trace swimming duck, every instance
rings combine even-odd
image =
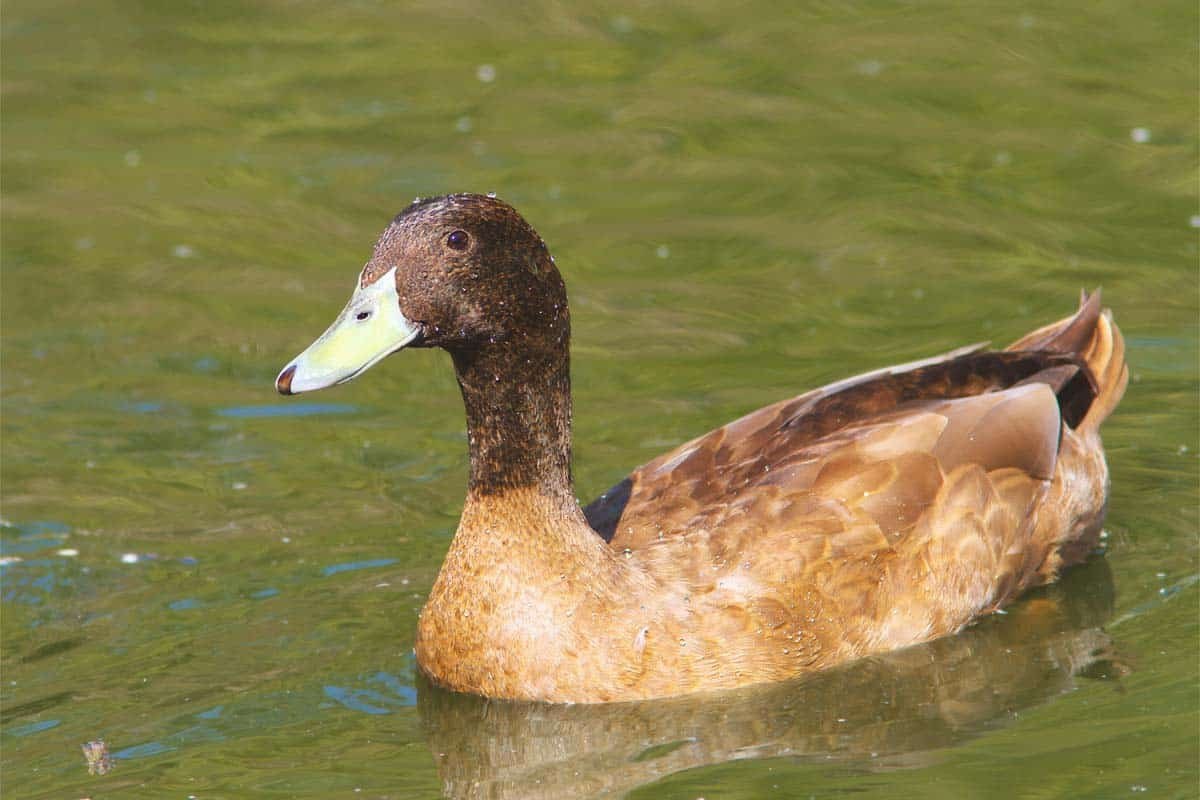
[[[417,201],[396,216],[379,239],[347,306],[328,330],[281,371],[275,385],[281,394],[292,394],[344,383],[400,348],[439,347],[452,358],[466,411],[470,463],[468,489],[460,523],[417,624],[415,651],[420,669],[438,686],[488,697],[575,703],[638,700],[775,681],[953,633],[1084,558],[1098,543],[1109,479],[1098,428],[1122,397],[1127,378],[1122,337],[1096,293],[1085,294],[1075,315],[1030,333],[1000,352],[977,346],[844,380],[752,412],[644,464],[584,509],[575,498],[571,470],[570,322],[564,282],[544,242],[515,209],[490,195],[459,194]]]

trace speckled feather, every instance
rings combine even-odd
[[[934,359],[850,379],[756,411],[645,464],[582,512],[574,500],[570,471],[569,319],[563,283],[541,239],[512,208],[490,197],[459,195],[416,203],[389,226],[362,275],[364,286],[395,268],[402,313],[422,326],[422,345],[443,347],[452,355],[466,407],[472,471],[462,521],[418,623],[417,662],[433,681],[450,688],[495,697],[574,702],[629,700],[727,688],[779,679],[952,633],[1081,559],[1094,547],[1103,515],[1108,476],[1097,428],[1121,398],[1127,375],[1121,336],[1094,293],[1071,318],[1031,333],[1003,352],[969,348]],[[459,228],[470,234],[472,246],[461,254],[445,249],[446,233]]]

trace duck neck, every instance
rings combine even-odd
[[[533,489],[566,508],[576,506],[571,471],[571,405],[568,334],[564,333],[555,343],[535,349],[511,339],[497,341],[477,349],[451,353],[465,405],[470,459],[468,502],[496,496],[518,489]]]

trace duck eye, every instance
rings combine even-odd
[[[371,315],[369,311],[361,311],[356,316],[356,320],[361,321],[368,319]]]
[[[448,235],[446,242],[449,247],[455,250],[465,250],[469,243],[469,236],[465,231],[459,230],[455,230]]]

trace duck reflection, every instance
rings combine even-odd
[[[418,708],[447,796],[455,798],[565,798],[620,794],[679,771],[740,759],[773,757],[863,759],[873,770],[919,765],[930,751],[944,748],[1006,723],[1015,713],[1073,688],[1078,678],[1117,677],[1124,669],[1114,657],[1111,639],[1099,628],[1112,614],[1113,584],[1106,560],[1094,558],[1056,583],[1032,593],[1005,614],[993,616],[954,636],[787,682],[733,691],[646,702],[572,706],[498,701],[447,692],[426,684],[419,687]]]

